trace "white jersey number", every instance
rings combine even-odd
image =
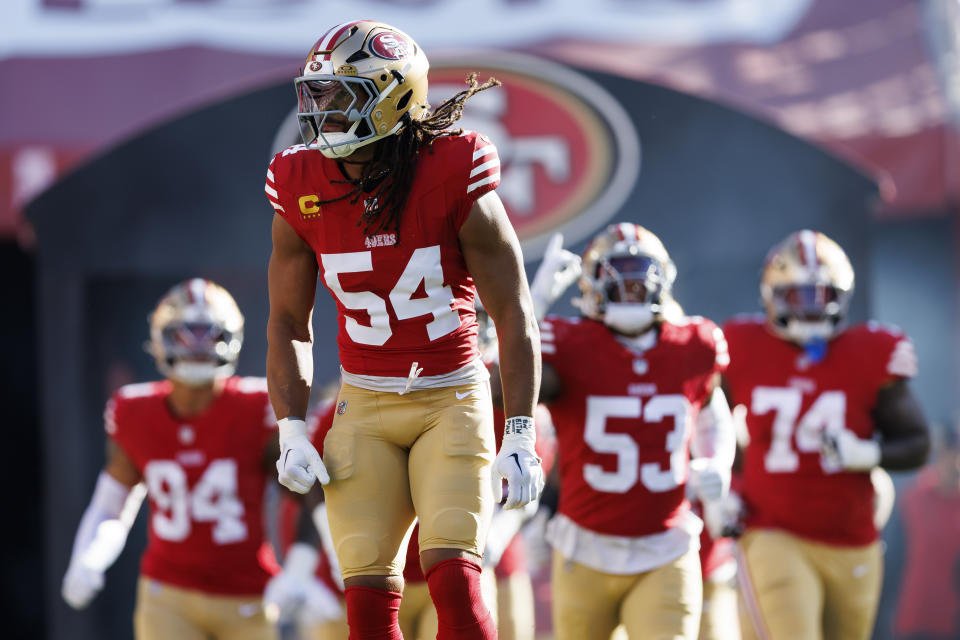
[[[452,308],[454,298],[451,288],[444,283],[439,245],[416,249],[389,295],[389,301],[397,318],[403,320],[432,314],[433,319],[426,326],[429,340],[433,341],[451,333],[461,326],[459,314]],[[324,279],[328,287],[346,308],[356,310],[366,310],[370,319],[370,326],[361,325],[356,319],[348,316],[345,324],[347,333],[354,342],[367,345],[382,346],[392,335],[386,301],[372,292],[348,292],[343,290],[338,277],[343,273],[358,273],[372,270],[372,255],[370,251],[348,253],[324,254],[320,256],[324,271]],[[412,298],[422,282],[427,297]]]
[[[594,452],[617,455],[617,465],[615,471],[607,471],[602,466],[590,463],[583,466],[584,478],[588,485],[600,492],[623,493],[628,491],[640,480],[646,489],[655,493],[670,491],[685,481],[687,468],[687,453],[684,445],[690,425],[690,406],[685,396],[678,394],[652,396],[644,405],[639,397],[623,396],[591,396],[587,398],[587,412],[584,439]],[[664,470],[658,462],[639,464],[640,450],[635,440],[627,433],[610,433],[605,430],[607,418],[619,418],[642,419],[647,423],[658,423],[669,417],[674,419],[674,428],[666,435],[665,450],[670,453],[669,466]]]
[[[144,474],[149,493],[156,506],[151,523],[156,535],[162,539],[177,542],[187,538],[191,530],[191,522],[215,522],[212,532],[213,541],[218,544],[228,544],[242,541],[247,538],[247,527],[244,521],[244,506],[237,496],[237,461],[230,459],[219,459],[212,461],[192,491],[188,487],[186,473],[178,463],[170,460],[151,461],[146,465]]]
[[[807,453],[821,451],[824,432],[838,433],[845,428],[846,394],[842,391],[823,391],[801,418],[800,411],[803,399],[802,392],[794,388],[756,387],[752,393],[751,413],[759,416],[774,411],[771,438],[771,445],[764,458],[765,469],[771,473],[789,473],[797,470],[799,466],[798,452]],[[839,470],[831,466],[825,459],[821,457],[821,466],[825,472],[832,473]]]

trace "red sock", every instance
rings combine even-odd
[[[479,565],[466,559],[456,558],[437,563],[425,573],[430,594],[438,614],[438,631],[437,640],[497,640],[497,630],[490,612],[482,599],[480,581],[481,569]]]
[[[366,587],[351,586],[345,589],[347,616],[350,631],[348,640],[404,640],[398,622],[398,615],[401,599],[401,593]]]

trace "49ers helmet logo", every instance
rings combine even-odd
[[[539,259],[555,231],[562,231],[566,246],[571,247],[589,238],[621,210],[634,187],[640,170],[640,142],[631,118],[617,100],[601,86],[579,71],[540,59],[514,54],[488,54],[461,59],[433,59],[430,72],[430,102],[435,105],[464,88],[463,79],[474,70],[481,82],[491,76],[500,80],[503,86],[475,95],[456,126],[488,135],[499,151],[501,166],[501,184],[497,190],[522,244],[525,261]]]
[[[374,36],[370,43],[370,49],[378,57],[389,60],[398,60],[406,57],[412,53],[412,46],[408,40],[401,35],[393,32],[381,32]]]

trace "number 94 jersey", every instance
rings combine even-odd
[[[298,144],[276,155],[270,165],[265,190],[271,206],[315,253],[322,280],[336,301],[339,318],[338,347],[342,367],[351,374],[407,378],[412,362],[418,362],[424,376],[442,375],[460,369],[478,358],[473,282],[460,249],[459,232],[477,198],[499,186],[499,159],[494,145],[485,136],[467,131],[461,135],[440,137],[419,152],[410,192],[400,219],[399,233],[392,227],[368,234],[361,218],[366,208],[377,204],[369,196],[356,198],[335,160],[326,158],[318,151]]]
[[[549,317],[541,324],[542,359],[555,370],[562,384],[561,396],[549,406],[556,430],[561,490],[558,511],[582,527],[604,535],[638,537],[661,533],[684,525],[691,507],[684,496],[689,464],[689,444],[695,419],[717,377],[729,361],[721,329],[707,319],[693,317],[677,323],[663,322],[656,345],[640,354],[625,347],[604,324],[593,320]]]
[[[263,521],[263,497],[268,476],[263,463],[263,453],[269,438],[276,438],[275,421],[263,378],[227,378],[224,389],[207,411],[185,420],[172,416],[166,402],[172,386],[168,381],[126,385],[117,391],[107,405],[105,420],[106,432],[137,466],[148,489],[149,505],[148,544],[141,561],[142,575],[176,586],[221,595],[261,594],[270,575],[258,562],[258,552],[264,540]]]
[[[863,440],[874,436],[872,413],[881,387],[897,379],[914,377],[917,362],[911,341],[898,330],[873,323],[854,325],[833,338],[827,345],[825,357],[818,362],[811,361],[802,348],[772,334],[762,316],[747,316],[733,319],[724,325],[732,361],[724,378],[731,405],[744,404],[750,441],[744,457],[743,488],[748,526],[778,528],[815,541],[842,546],[868,545],[878,537],[873,520],[874,493],[869,473],[844,472],[832,467],[830,459],[821,456],[825,432],[850,431]]]

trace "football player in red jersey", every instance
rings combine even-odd
[[[491,638],[496,630],[480,595],[480,555],[502,476],[508,479],[507,509],[522,506],[537,497],[543,485],[532,417],[540,376],[539,341],[517,239],[496,192],[500,177],[496,146],[482,134],[452,129],[468,97],[494,83],[471,86],[431,111],[426,102],[428,62],[420,47],[405,33],[379,22],[357,21],[335,26],[314,44],[296,85],[303,142],[276,155],[268,170],[266,192],[275,211],[269,277],[270,305],[267,369],[271,398],[280,421],[279,480],[293,491],[306,492],[317,478],[324,484],[331,529],[346,588],[347,615],[352,638],[397,638],[404,542],[417,515],[421,560],[439,617],[439,638]],[[332,293],[339,311],[338,343],[342,377],[337,413],[321,459],[307,437],[304,419],[312,376],[311,315],[318,276]],[[479,360],[473,302],[478,291],[498,329],[506,413],[504,444],[495,458],[488,371]]]
[[[263,496],[277,449],[274,419],[264,379],[233,377],[243,338],[244,318],[228,291],[209,281],[197,278],[176,285],[162,298],[150,318],[150,350],[165,381],[122,386],[109,401],[105,414],[107,461],[77,532],[72,557],[62,585],[63,598],[76,609],[84,608],[102,588],[105,570],[120,554],[146,488],[150,506],[148,543],[142,559],[134,618],[135,636],[140,640],[172,638],[275,639],[275,629],[265,617],[260,600],[269,575],[258,559],[264,541]]]
[[[547,536],[554,549],[553,580],[554,630],[558,639],[607,639],[620,622],[631,638],[697,638],[702,596],[698,547],[702,522],[692,513],[686,495],[688,481],[695,496],[712,502],[721,499],[728,486],[735,442],[728,407],[716,386],[729,358],[721,330],[706,318],[684,317],[670,294],[676,270],[660,240],[651,232],[630,222],[611,225],[591,241],[584,254],[580,281],[580,318],[546,317],[541,324],[543,375],[541,398],[550,408],[557,435],[560,490],[558,512],[548,525]],[[689,460],[695,420],[712,424],[696,435],[699,458]]]
[[[912,342],[899,330],[874,323],[843,326],[854,284],[854,271],[843,249],[822,233],[805,229],[791,234],[770,250],[763,269],[761,292],[767,316],[734,319],[724,326],[732,360],[724,379],[732,403],[745,406],[749,441],[745,451],[742,476],[747,528],[739,543],[742,555],[741,594],[749,618],[742,622],[744,637],[802,640],[808,639],[855,640],[870,638],[882,581],[882,555],[874,519],[874,494],[870,471],[878,465],[893,470],[913,469],[924,462],[929,446],[926,422],[907,384],[917,368]]]

